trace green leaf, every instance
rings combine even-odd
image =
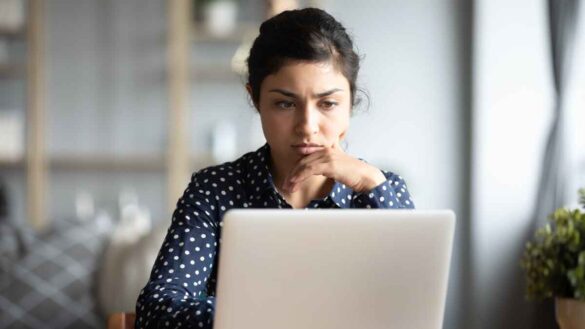
[[[558,296],[569,296],[585,300],[585,239],[580,237],[585,236],[585,213],[578,209],[559,208],[549,215],[547,223],[536,230],[533,239],[526,242],[520,265],[525,274],[526,284],[526,296],[530,299],[540,299]],[[579,191],[581,204],[585,207],[585,187]]]
[[[579,254],[578,262],[579,266],[584,266],[585,268],[585,249],[583,252],[582,250]]]

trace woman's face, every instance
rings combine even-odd
[[[273,159],[285,160],[287,164],[293,164],[301,157],[319,150],[324,147],[329,147],[340,142],[344,138],[349,125],[351,106],[350,88],[348,80],[329,62],[318,63],[299,61],[294,61],[287,64],[274,74],[268,75],[261,84],[260,97],[258,108],[265,137],[270,146]]]

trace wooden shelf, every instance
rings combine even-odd
[[[61,155],[52,157],[49,162],[49,166],[53,169],[66,170],[93,170],[116,171],[153,171],[164,170],[166,167],[164,157],[150,156],[116,156],[74,155]]]
[[[0,157],[0,168],[5,169],[13,169],[24,168],[24,160],[21,158],[4,158]]]
[[[162,171],[166,170],[166,159],[162,156],[115,156],[93,155],[58,155],[50,158],[49,163],[49,168],[57,170],[77,170],[100,171]],[[193,171],[216,164],[210,153],[198,156],[191,156],[189,160],[189,168]],[[22,158],[0,158],[0,168],[5,169],[20,169],[25,167],[26,161]]]
[[[0,78],[6,78],[19,77],[23,76],[24,72],[24,65],[14,64],[0,64]]]
[[[26,35],[26,30],[23,28],[11,29],[0,27],[0,36],[3,37],[19,39],[20,38],[24,38]]]

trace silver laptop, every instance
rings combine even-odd
[[[453,211],[386,210],[300,210],[245,209],[229,211],[225,214],[220,248],[214,329],[376,329],[380,328],[437,329],[442,327],[455,222]]]

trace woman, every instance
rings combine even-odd
[[[255,107],[259,113],[267,143],[255,152],[247,153],[235,161],[204,169],[194,174],[173,215],[172,222],[147,284],[136,301],[137,328],[180,327],[211,328],[213,319],[217,263],[223,214],[231,208],[414,208],[404,181],[399,175],[383,171],[365,162],[347,155],[339,146],[346,134],[352,109],[356,102],[356,80],[359,68],[359,58],[353,49],[352,41],[341,24],[323,10],[311,8],[300,10],[286,11],[264,22],[250,52],[248,63],[249,78],[246,87]]]

